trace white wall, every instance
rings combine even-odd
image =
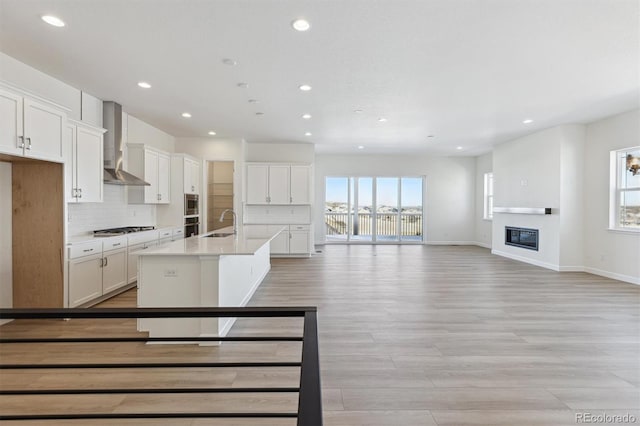
[[[12,308],[12,170],[11,163],[0,162],[0,201],[0,235],[0,308]]]
[[[559,261],[560,269],[565,271],[578,270],[583,270],[584,260],[584,218],[585,206],[584,202],[585,188],[584,184],[585,170],[585,148],[586,126],[582,125],[569,125],[561,127],[564,132],[560,155],[561,160],[560,171],[560,254]]]
[[[484,175],[493,171],[493,157],[492,152],[484,155],[476,157],[475,192],[475,242],[479,245],[484,247],[491,248],[492,240],[492,221],[484,218]]]
[[[304,163],[313,164],[315,157],[314,145],[310,144],[276,143],[249,143],[247,145],[246,162],[276,162],[299,163]]]
[[[319,242],[325,241],[323,214],[324,216],[325,177],[330,176],[426,176],[425,200],[426,243],[462,243],[471,242],[475,239],[474,216],[475,157],[444,157],[385,155],[317,155],[315,166],[315,240]]]
[[[79,90],[17,60],[12,57],[0,52],[0,79],[4,80],[20,88],[33,93],[33,94],[50,100],[58,104],[71,109],[67,116],[80,121],[81,115],[81,94]]]
[[[148,145],[163,151],[171,153],[175,152],[175,137],[142,121],[131,115],[128,115],[127,124],[127,143],[138,143]]]
[[[608,230],[609,222],[609,151],[640,145],[640,109],[593,122],[587,126],[585,158],[585,178],[584,182],[585,192],[585,219],[584,224],[585,246],[585,266],[587,271],[640,284],[640,234],[622,233]]]
[[[526,259],[532,263],[554,269],[559,268],[559,232],[560,222],[558,214],[560,203],[560,152],[562,132],[559,126],[497,146],[493,152],[494,194],[494,207],[551,207],[555,209],[553,215],[538,216],[494,213],[493,222],[493,235],[492,248],[495,253]],[[504,245],[505,226],[539,229],[539,251],[535,251]]]

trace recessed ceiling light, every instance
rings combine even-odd
[[[305,132],[305,136],[312,136],[312,133],[310,132]]]
[[[523,124],[529,124],[533,122],[533,120],[531,119],[525,119],[524,121],[523,119]]]
[[[303,32],[309,30],[310,28],[310,23],[306,20],[301,18],[294,20],[291,24],[292,26],[295,30]]]
[[[151,85],[149,83],[142,81],[138,83],[138,86],[142,88],[149,89],[147,88],[151,88]]]
[[[242,88],[248,88],[249,86],[249,84],[245,82],[239,82],[241,83],[237,83],[237,87]]]
[[[387,120],[386,118],[382,117],[377,120],[380,122],[386,122]]]
[[[311,119],[312,115],[311,117],[311,114],[305,113],[307,114],[303,114],[302,117],[304,119]]]
[[[185,113],[182,113],[182,117],[186,118],[190,118],[193,116],[189,113],[187,112],[183,112]]]
[[[304,85],[300,85],[299,88],[302,91],[309,91],[313,88],[311,86],[307,84],[302,84]]]
[[[237,62],[234,60],[230,58],[225,58],[221,61],[226,65],[233,66],[237,65]]]
[[[215,136],[216,134],[216,132],[214,131],[209,131],[208,134],[212,136]]]
[[[357,147],[359,148],[357,149],[361,150],[365,148],[365,147],[361,145]]]
[[[57,17],[49,15],[45,15],[41,17],[43,21],[53,26],[58,27],[64,27],[65,25],[64,21]]]
[[[463,150],[463,147],[461,146],[456,147],[457,150]]]
[[[248,102],[254,104],[256,104],[260,102],[256,99],[249,99]]]
[[[359,114],[363,113],[363,110],[361,109],[357,109],[353,111],[354,113]]]

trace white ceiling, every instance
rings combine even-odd
[[[561,123],[582,123],[639,107],[639,2],[635,0],[195,0],[0,0],[0,51],[102,99],[119,101],[128,112],[177,137],[204,137],[213,129],[223,138],[243,138],[250,142],[276,142],[315,143],[319,152],[412,153],[473,155],[488,151],[494,144]],[[64,28],[53,28],[38,19],[43,14],[54,14],[67,22]],[[313,27],[304,34],[293,30],[289,24],[297,17],[306,17]],[[149,91],[136,87],[141,79],[154,85]],[[306,82],[314,89],[304,94],[297,87]],[[238,61],[236,67],[222,64],[223,57]],[[180,117],[185,110],[193,114],[191,120]],[[249,88],[237,88],[238,82],[249,82]],[[302,120],[302,113],[311,113],[312,120]],[[535,120],[530,125],[521,124],[526,117]],[[249,98],[259,99],[259,104],[248,103]]]

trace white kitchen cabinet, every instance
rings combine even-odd
[[[290,225],[289,230],[289,254],[310,254],[310,225]]]
[[[247,180],[246,187],[247,189],[246,204],[269,204],[269,187],[268,183],[269,173],[269,165],[257,165],[253,164],[251,165],[247,165]]]
[[[184,194],[199,194],[200,188],[200,163],[196,160],[186,157],[184,159]]]
[[[272,165],[269,168],[269,204],[291,204],[290,189],[290,166]]]
[[[69,307],[75,307],[89,302],[126,285],[127,281],[127,240],[125,236],[102,239],[73,245],[69,249]]]
[[[69,119],[65,129],[65,172],[66,176],[65,187],[66,198],[67,202],[103,202],[103,135],[106,130],[94,127]]]
[[[127,247],[115,250],[107,251],[103,252],[102,281],[102,294],[106,294],[119,288],[127,285]]]
[[[69,263],[68,267],[69,275],[68,279],[69,287],[68,298],[69,296],[69,307],[75,307],[94,299],[102,295],[102,241],[93,241],[83,244],[79,244],[72,246],[69,250]]]
[[[291,204],[311,204],[310,187],[311,189],[311,167],[304,165],[292,165],[290,168],[290,196]]]
[[[63,162],[63,143],[66,121],[66,112],[64,108],[43,100],[37,100],[15,91],[0,86],[0,153],[4,153],[17,156],[21,156],[55,162]]]
[[[134,204],[170,204],[171,163],[169,154],[141,144],[128,144],[128,171],[133,174],[141,177],[151,185],[147,186],[129,186],[128,191],[129,203]]]
[[[271,255],[280,256],[286,256],[293,255],[298,256],[302,255],[306,256],[310,255],[310,225],[306,224],[276,225],[244,224],[243,229],[248,238],[265,238],[270,236],[282,228],[282,231],[270,241],[270,251]]]
[[[274,164],[249,164],[247,167],[247,195],[246,200],[247,204],[260,204],[279,205],[302,204],[310,204],[310,166],[304,165]]]

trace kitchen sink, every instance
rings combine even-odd
[[[213,233],[205,236],[205,237],[210,238],[221,238],[230,236],[235,234],[232,232],[221,232],[219,233]]]

